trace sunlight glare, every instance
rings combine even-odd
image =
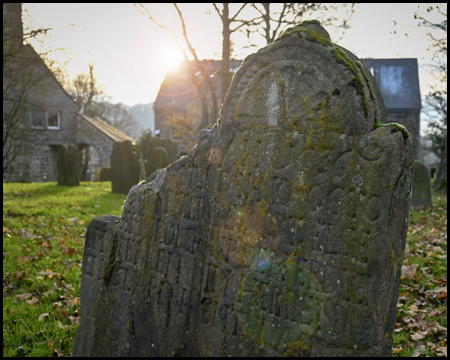
[[[179,62],[183,60],[183,56],[181,51],[178,48],[174,47],[169,47],[162,50],[161,53],[160,63],[165,70],[172,70],[176,69],[176,68],[179,63]]]

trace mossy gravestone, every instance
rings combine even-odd
[[[57,181],[58,185],[71,186],[79,186],[80,180],[80,175],[82,163],[82,154],[76,145],[61,145],[58,150],[57,163]]]
[[[220,121],[213,129],[200,131],[198,144],[187,156],[152,174],[146,182],[133,187],[128,194],[121,217],[106,216],[95,218],[88,228],[83,263],[81,293],[81,325],[75,338],[74,355],[102,356],[389,356],[392,352],[392,337],[396,319],[399,282],[407,232],[413,163],[413,143],[405,129],[394,124],[384,126],[385,108],[379,88],[370,73],[353,54],[331,42],[325,30],[314,20],[291,29],[274,42],[246,59],[235,75],[225,98]]]
[[[413,207],[427,205],[432,205],[431,179],[430,173],[428,168],[423,162],[415,160],[412,191],[411,206]]]

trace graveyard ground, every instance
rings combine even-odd
[[[105,214],[120,215],[125,195],[111,193],[111,182],[84,182],[78,187],[68,187],[58,186],[54,183],[32,184],[3,184],[3,356],[71,356],[75,332],[79,323],[79,299],[84,238],[87,227],[92,217]],[[434,194],[434,206],[411,211],[404,265],[402,272],[396,329],[394,335],[394,356],[447,356],[447,195]]]

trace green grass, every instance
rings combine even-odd
[[[411,210],[410,215],[407,242],[401,280],[396,328],[394,335],[394,356],[406,357],[417,356],[446,356],[447,322],[447,196],[433,192],[433,206],[427,206],[419,210]]]
[[[73,347],[74,336],[79,324],[79,300],[84,239],[87,227],[93,217],[106,214],[121,216],[121,208],[127,195],[111,193],[111,182],[82,182],[79,187],[59,186],[52,182],[27,184],[15,183],[3,184],[3,356],[45,356],[70,355]]]
[[[106,214],[119,215],[126,195],[111,193],[111,182],[82,182],[79,187],[65,187],[50,183],[21,184],[17,183],[3,184],[3,356],[45,356],[70,355],[73,347],[74,336],[79,324],[79,300],[84,239],[87,227],[93,217]],[[434,193],[434,206],[411,211],[404,265],[405,273],[401,280],[396,331],[394,335],[394,356],[426,355],[431,356],[442,356],[446,354],[447,322],[446,294],[447,282],[447,196]]]

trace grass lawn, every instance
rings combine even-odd
[[[79,187],[58,186],[55,182],[26,184],[16,183],[3,184],[3,356],[67,356],[71,353],[75,333],[79,325],[79,298],[81,279],[81,269],[86,228],[93,217],[106,214],[121,215],[121,207],[127,195],[111,193],[111,182],[82,182]]]
[[[82,182],[79,187],[58,186],[54,183],[23,184],[19,183],[3,184],[3,356],[70,356],[73,346],[74,336],[79,325],[79,298],[84,240],[86,229],[92,217],[107,214],[120,216],[125,195],[111,193],[111,182]],[[447,196],[434,193],[434,206],[411,212],[407,244],[401,282],[393,352],[395,356],[446,356],[447,316]]]

